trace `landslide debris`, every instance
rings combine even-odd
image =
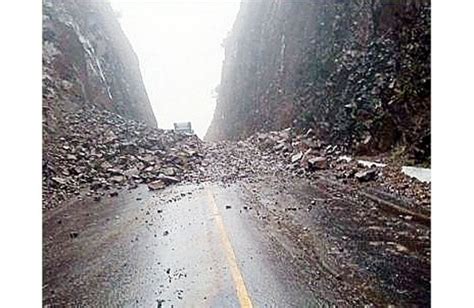
[[[354,160],[347,159],[347,148],[337,145],[330,144],[319,138],[311,129],[302,135],[292,128],[264,133],[257,133],[244,140],[239,141],[203,142],[196,136],[180,134],[173,131],[159,130],[92,106],[74,113],[67,114],[62,129],[62,134],[52,142],[46,144],[43,165],[44,207],[52,207],[74,195],[88,196],[98,200],[105,195],[116,196],[118,191],[126,188],[131,189],[145,183],[150,191],[160,190],[170,185],[181,183],[194,183],[211,182],[232,183],[240,180],[255,182],[265,175],[277,175],[284,178],[299,177],[315,180],[321,177],[339,182],[354,188],[376,189],[405,198],[412,209],[429,215],[430,211],[431,188],[429,183],[424,183],[403,174],[400,166],[379,164],[373,165],[361,164]]]
[[[45,142],[43,152],[43,208],[50,208],[56,206],[61,202],[74,195],[82,195],[93,196],[96,200],[105,195],[116,196],[118,190],[126,188],[134,188],[139,184],[148,184],[151,189],[160,189],[189,177],[190,170],[200,165],[202,143],[196,136],[184,135],[169,131],[152,128],[145,124],[124,118],[114,113],[91,106],[87,106],[75,112],[65,113],[57,133],[54,138]]]
[[[362,164],[353,159],[348,159],[347,154],[349,150],[345,147],[328,143],[318,137],[312,129],[302,134],[292,127],[283,130],[255,134],[244,140],[236,142],[227,141],[215,142],[207,142],[203,144],[203,157],[200,167],[196,169],[192,179],[204,181],[220,181],[227,183],[243,180],[254,183],[258,177],[264,175],[279,175],[285,178],[298,177],[316,180],[320,177],[346,184],[355,189],[377,190],[383,193],[392,194],[407,201],[404,205],[415,211],[430,215],[431,189],[430,184],[419,181],[402,173],[401,166],[390,164]],[[378,157],[373,157],[372,160],[384,160]]]

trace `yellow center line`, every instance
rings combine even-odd
[[[228,263],[237,293],[237,296],[241,307],[246,308],[252,308],[253,306],[249,296],[241,273],[237,264],[236,258],[233,249],[226,232],[222,218],[220,214],[214,198],[213,194],[209,188],[207,188],[208,197],[209,201],[209,206],[215,218],[215,221],[218,228]]]

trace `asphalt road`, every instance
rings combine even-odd
[[[129,191],[125,190],[116,197],[105,197],[101,200],[73,200],[44,214],[43,303],[46,307],[323,307],[331,304],[348,307],[368,304],[429,305],[430,288],[429,281],[429,227],[395,217],[391,232],[383,231],[384,238],[371,239],[361,244],[359,229],[379,225],[387,228],[387,222],[380,219],[376,207],[368,201],[359,201],[360,207],[367,209],[364,220],[367,226],[356,219],[362,215],[357,207],[340,197],[340,192],[326,188],[296,183],[304,192],[291,189],[291,184],[270,179],[254,183],[236,183],[227,185],[207,184],[173,186],[161,191],[151,192],[144,186]],[[410,239],[411,246],[399,244],[401,231],[417,235]],[[351,226],[357,226],[357,230],[351,232]]]

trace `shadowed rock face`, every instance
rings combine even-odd
[[[64,111],[72,111],[88,105],[93,105],[133,120],[142,122],[154,128],[157,124],[142,79],[137,58],[120,26],[110,5],[103,0],[43,0],[43,119],[45,126],[45,134],[55,133],[58,128],[57,122],[62,118]]]
[[[243,3],[232,31],[225,42],[225,59],[214,117],[206,136],[207,140],[240,139],[259,131],[264,132],[283,129],[290,126],[302,129],[312,128],[322,140],[346,145],[360,154],[375,154],[401,148],[414,159],[420,161],[429,160],[430,152],[430,1],[379,1],[375,0],[347,1],[274,1],[251,1]]]

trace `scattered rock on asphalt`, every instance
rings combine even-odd
[[[169,176],[161,174],[159,174],[157,178],[161,181],[167,184],[174,184],[180,182],[180,179],[176,178],[178,177]]]
[[[167,186],[160,180],[156,180],[158,181],[154,181],[148,184],[149,191],[150,190],[156,190],[163,189]]]

